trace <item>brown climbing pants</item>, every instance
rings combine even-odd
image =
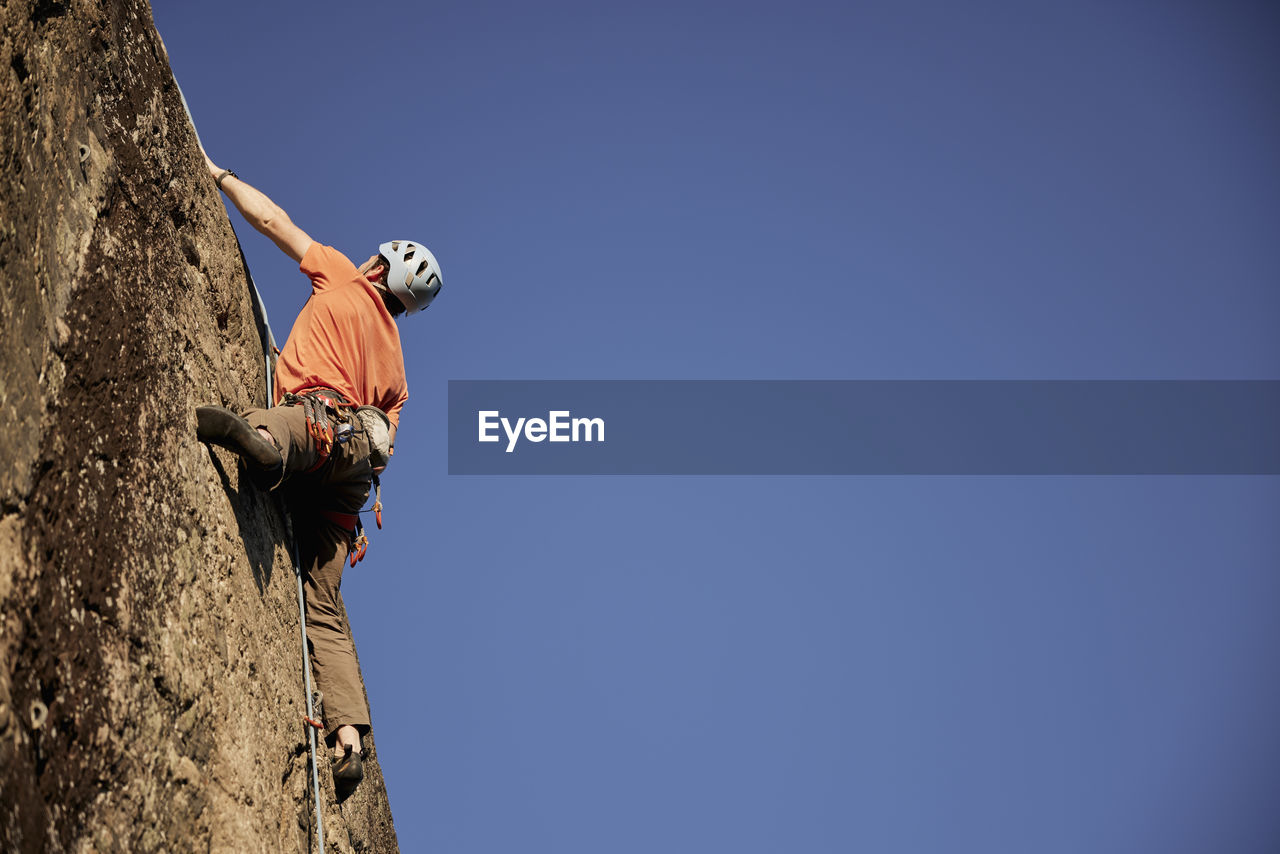
[[[350,629],[344,618],[340,587],[353,533],[321,515],[326,511],[355,515],[368,498],[372,474],[367,437],[358,427],[346,444],[334,445],[329,459],[314,471],[310,471],[318,458],[300,406],[280,406],[269,409],[251,409],[243,414],[253,427],[263,427],[275,438],[284,459],[285,477],[281,487],[291,514],[304,584],[307,632],[315,683],[323,695],[325,737],[331,739],[339,726],[353,725],[364,735],[370,728],[369,710]]]

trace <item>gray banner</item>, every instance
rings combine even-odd
[[[449,474],[1143,474],[1280,474],[1280,381],[449,381]]]

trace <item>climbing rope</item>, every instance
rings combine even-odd
[[[317,732],[323,730],[323,725],[315,719],[312,697],[311,671],[306,626],[304,590],[297,541],[287,509],[281,500],[279,507],[289,532],[291,555],[297,584],[306,706],[306,713],[303,719],[308,735],[318,849],[319,854],[324,854],[324,838],[317,756]],[[245,272],[254,297],[255,307],[262,330],[265,366],[267,407],[274,406],[273,367],[271,357],[276,350],[275,341],[269,325],[266,308],[249,268],[248,262],[233,224],[229,220]],[[189,106],[175,76],[175,85],[198,143],[203,147]]]

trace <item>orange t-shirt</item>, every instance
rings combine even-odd
[[[397,325],[374,287],[346,256],[331,247],[313,241],[301,261],[300,270],[312,280],[312,293],[295,322],[276,365],[275,394],[278,401],[285,394],[319,386],[335,389],[357,404],[378,406],[398,428],[400,410],[408,397],[402,349]]]

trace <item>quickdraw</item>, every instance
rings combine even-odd
[[[307,395],[301,398],[308,429],[320,459],[327,459],[332,450],[333,442],[333,435],[332,428],[327,415],[327,407],[319,401],[318,396]]]
[[[335,511],[321,511],[321,515],[329,521],[345,530],[349,535],[348,554],[350,566],[354,567],[356,563],[363,559],[368,549],[369,540],[365,534],[362,522],[358,514]]]
[[[364,531],[363,524],[357,519],[356,525],[354,530],[349,553],[349,562],[351,567],[355,566],[357,562],[362,561],[367,552],[369,541],[367,536]]]
[[[286,394],[281,402],[287,406],[302,406],[307,430],[317,454],[317,461],[308,471],[316,471],[328,460],[335,444],[343,444],[350,439],[353,429],[350,423],[350,413],[354,408],[344,396],[331,389],[311,389],[296,393]]]

